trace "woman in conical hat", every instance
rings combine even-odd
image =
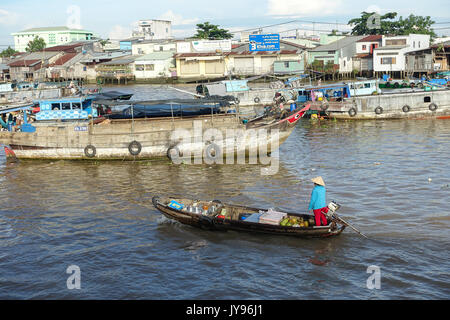
[[[322,177],[318,176],[310,180],[314,183],[314,188],[312,192],[310,201],[309,210],[313,210],[315,216],[316,226],[324,225],[325,227],[328,223],[325,214],[328,213],[328,208],[326,204],[326,194],[325,183]]]
[[[312,182],[318,185],[325,187],[325,184],[323,178],[319,176],[320,177],[318,177],[311,179]]]

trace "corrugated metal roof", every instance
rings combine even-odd
[[[372,54],[366,53],[361,53],[363,54],[358,54],[353,57],[357,58],[363,58],[372,57]]]
[[[38,59],[43,60],[49,59],[59,54],[59,52],[55,52],[39,51],[41,52],[37,52],[29,53],[25,58],[25,59],[30,60]]]
[[[28,67],[33,66],[41,62],[41,60],[18,60],[20,61],[16,61],[9,64],[10,67]]]
[[[65,55],[59,58],[53,63],[49,66],[59,66],[63,65],[69,61],[73,58],[79,54],[77,53],[66,53]]]
[[[92,33],[92,32],[81,29],[68,28],[67,26],[57,26],[55,27],[44,27],[27,29],[19,32],[17,33],[22,33],[41,32],[66,32],[70,31],[81,32]]]
[[[397,50],[402,49],[408,47],[407,45],[390,45],[392,46],[387,46],[375,48],[374,50],[380,51],[389,50]]]
[[[370,42],[381,41],[382,39],[382,35],[370,35],[360,40],[357,41],[359,42]]]
[[[103,60],[113,59],[123,57],[129,56],[131,54],[128,52],[113,52],[101,53],[92,53],[86,54],[84,58],[80,60],[81,63],[100,62]]]
[[[431,46],[433,48],[437,48],[441,46],[441,45],[445,47],[449,47],[450,45],[450,41],[446,41],[444,42],[436,43]]]
[[[248,51],[234,52],[229,52],[225,54],[227,55],[269,55],[288,54],[296,54],[298,53],[297,50],[282,50],[280,51],[264,51],[252,52]]]
[[[132,38],[123,39],[118,42],[136,42],[142,39],[142,37],[130,37]]]
[[[295,48],[298,50],[305,50],[308,48],[305,46],[301,45],[285,40],[280,40],[280,47],[284,46],[288,46],[293,47],[292,50]],[[232,45],[232,50],[233,52],[237,52],[240,50],[249,52],[249,43],[244,43],[242,44]],[[289,49],[284,49],[287,50]]]
[[[136,61],[155,60],[166,60],[173,57],[173,56],[175,52],[173,51],[167,51],[165,52],[156,52],[150,53],[136,59]]]
[[[128,58],[123,58],[117,59],[107,62],[102,63],[102,65],[122,65],[129,64],[135,62],[135,61],[137,57],[126,57]]]
[[[227,56],[244,56],[267,55],[290,54],[298,54],[297,50],[282,50],[280,51],[267,51],[251,52],[249,51],[231,52],[215,53],[217,52],[189,53],[182,53],[176,54],[175,53],[174,58],[180,58],[201,57],[205,57],[216,56],[220,57]]]
[[[330,51],[334,51],[339,50],[352,44],[366,37],[367,36],[348,36],[346,37],[341,39],[333,42],[329,44],[320,46],[309,51],[313,52]]]
[[[74,44],[62,45],[46,48],[45,47],[45,51],[75,51],[75,48],[78,48],[83,46],[83,43],[78,43]]]
[[[174,55],[175,58],[194,57],[211,56],[221,56],[224,54],[219,54],[215,52],[199,52],[197,53],[179,53]]]

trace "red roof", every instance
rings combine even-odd
[[[9,64],[10,67],[27,67],[36,65],[36,64],[41,62],[41,60],[18,60],[20,61],[16,61]]]
[[[382,35],[370,35],[366,37],[356,42],[377,42],[382,40]]]
[[[215,52],[206,52],[200,53],[200,52],[198,53],[179,53],[174,55],[175,58],[193,57],[213,56],[222,56],[222,54],[219,54]]]
[[[430,46],[432,48],[440,48],[438,47],[442,46],[446,48],[450,47],[450,41],[446,41],[444,42],[436,43]]]
[[[71,52],[71,53],[75,52],[75,48],[81,47],[83,45],[80,43],[75,43],[77,44],[67,45],[62,45],[46,48],[42,51],[52,52],[53,51],[58,51]]]
[[[259,55],[265,55],[286,54],[297,54],[297,50],[282,50],[280,51],[268,51],[252,52],[248,51],[236,52],[230,52],[218,53],[214,52],[192,53],[183,53],[175,54],[174,57],[177,58],[200,57],[217,56],[226,56],[230,55],[243,56],[252,55],[250,56]]]
[[[236,52],[231,52],[227,54],[229,55],[265,55],[284,54],[297,54],[297,50],[283,50],[279,51],[264,51],[252,52],[248,51]]]
[[[77,55],[79,53],[66,53],[66,54],[59,58],[53,63],[49,66],[59,66],[63,65],[67,62],[69,61]]]
[[[363,58],[372,57],[372,54],[366,53],[361,53],[363,54],[359,54],[355,55],[355,58]]]

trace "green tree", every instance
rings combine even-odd
[[[45,49],[46,45],[45,41],[44,39],[37,36],[34,39],[28,43],[26,50],[28,52],[36,52]]]
[[[233,36],[228,30],[224,29],[220,29],[218,25],[214,25],[209,23],[210,22],[204,22],[206,23],[201,23],[196,25],[197,27],[197,32],[194,36],[193,38],[202,39],[231,39]]]
[[[17,53],[17,51],[13,49],[9,46],[8,48],[4,50],[0,53],[0,57],[5,58],[6,58],[10,57],[16,53]]]
[[[410,16],[404,19],[400,17],[397,23],[397,29],[396,35],[407,35],[412,33],[421,34],[427,34],[431,36],[431,38],[435,38],[437,35],[431,27],[436,21],[431,20],[431,17],[429,16],[424,17],[411,14]]]
[[[103,47],[109,43],[109,39],[105,39],[107,40],[100,40],[100,43],[102,47]]]
[[[391,20],[395,19],[398,13],[392,12],[388,13],[379,16],[379,27],[370,27],[371,24],[375,24],[376,21],[372,19],[376,13],[374,12],[369,13],[365,11],[361,13],[361,17],[352,19],[347,23],[352,26],[352,35],[373,35],[378,34],[380,35],[393,34],[396,29],[396,22]]]
[[[374,18],[375,13],[362,12],[361,17],[352,19],[347,23],[352,26],[352,35],[369,35],[373,34],[386,35],[408,35],[412,33],[421,34],[428,34],[433,38],[437,36],[431,27],[435,22],[431,20],[430,16],[423,17],[421,16],[416,16],[412,14],[406,18],[400,17],[397,21],[393,20],[397,17],[397,12],[390,12],[383,15],[379,15],[379,21]]]
[[[322,60],[315,60],[311,63],[310,68],[311,66],[311,70],[318,71],[324,71],[324,61]]]
[[[334,62],[331,60],[327,61],[327,62],[324,67],[324,71],[329,72],[333,72],[334,70]]]

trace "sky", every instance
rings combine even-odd
[[[382,14],[388,12],[398,12],[399,16],[405,17],[411,14],[429,16],[436,22],[450,22],[449,0],[434,0],[430,1],[416,0],[385,0],[375,1],[353,0],[185,0],[128,0],[124,1],[98,0],[0,0],[0,50],[14,43],[11,33],[34,27],[65,26],[79,27],[93,32],[102,38],[119,39],[128,38],[140,19],[163,19],[172,21],[173,37],[180,38],[195,34],[196,24],[208,21],[233,32],[265,26],[277,25],[263,29],[264,33],[281,33],[283,37],[291,34],[288,30],[300,29],[302,34],[337,29],[348,32],[346,24],[351,18],[359,17],[362,11],[378,12]],[[440,35],[450,35],[450,28],[436,32]],[[450,23],[435,26],[440,28],[450,27]],[[284,25],[277,24],[294,21]]]

